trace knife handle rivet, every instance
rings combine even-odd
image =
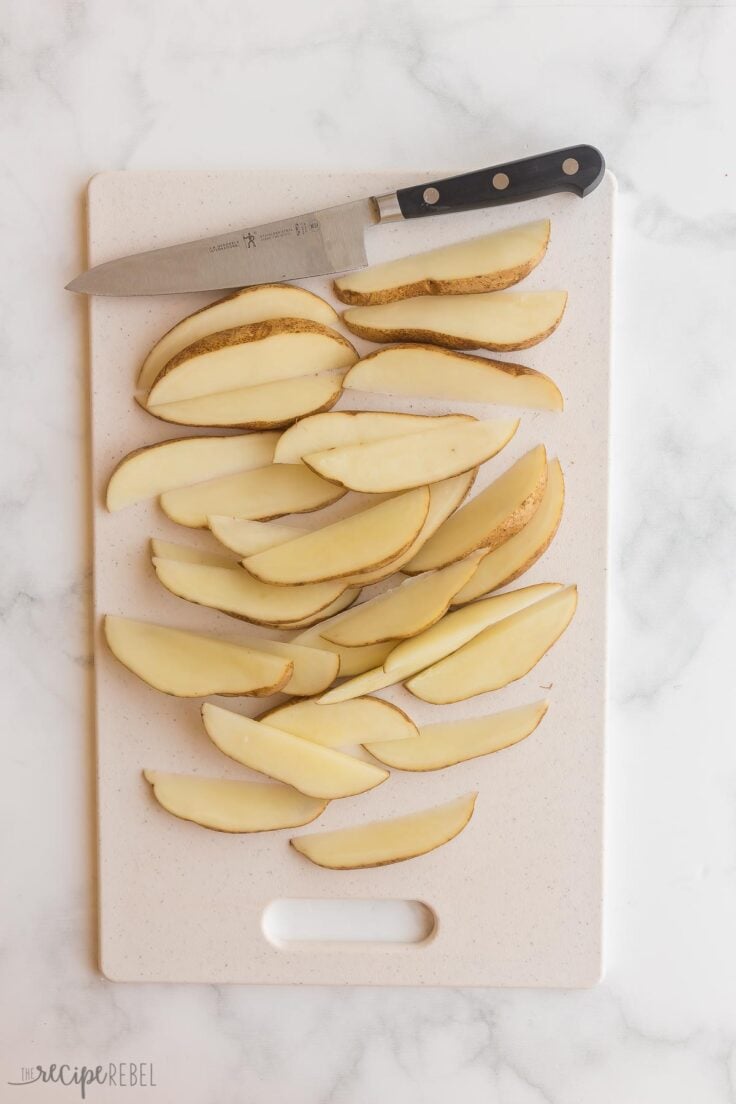
[[[504,190],[509,186],[510,180],[507,174],[502,172],[497,172],[492,179],[492,185],[497,190]]]
[[[574,158],[571,157],[564,160],[562,164],[562,169],[565,174],[570,176],[574,175],[578,172],[580,167],[578,161]]]
[[[436,204],[440,198],[440,194],[437,188],[433,187],[427,187],[423,193],[423,198],[424,202],[430,205]]]

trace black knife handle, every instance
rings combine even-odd
[[[565,191],[585,197],[597,187],[605,171],[604,158],[597,149],[589,145],[578,145],[448,178],[398,190],[396,196],[402,217],[406,219],[484,208],[527,200]]]

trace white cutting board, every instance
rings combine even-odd
[[[176,526],[151,502],[111,515],[104,508],[104,488],[113,466],[130,450],[183,432],[149,417],[132,399],[139,363],[155,339],[177,320],[215,296],[91,300],[100,920],[100,967],[110,979],[136,981],[588,987],[601,973],[603,759],[606,692],[606,569],[611,268],[614,179],[609,175],[585,201],[566,195],[496,209],[377,227],[368,233],[369,261],[382,260],[543,216],[552,216],[552,241],[546,258],[522,286],[569,290],[569,306],[560,329],[538,347],[510,357],[552,375],[565,394],[565,413],[523,412],[521,429],[506,450],[482,469],[476,492],[538,441],[562,460],[567,488],[566,510],[558,536],[545,556],[515,586],[541,581],[577,582],[580,596],[577,615],[564,637],[527,677],[505,689],[456,706],[429,707],[400,688],[384,692],[419,722],[485,713],[549,696],[551,709],[534,735],[509,750],[435,773],[400,774],[367,795],[332,803],[311,832],[405,813],[479,789],[475,816],[460,837],[425,857],[373,870],[338,873],[314,867],[287,845],[290,832],[237,837],[209,831],[166,814],[155,803],[141,773],[143,767],[245,778],[250,773],[220,754],[203,733],[197,701],[179,701],[148,688],[110,657],[100,630],[101,615],[110,612],[239,637],[269,632],[179,600],[160,587],[149,564],[147,541],[152,536],[205,545],[210,535]],[[95,177],[89,188],[89,260],[92,265],[126,254],[294,214],[433,175],[420,169],[397,180],[391,173],[112,173]],[[270,901],[286,899],[411,899],[427,903],[436,915],[436,932],[424,943],[309,943],[274,946],[263,933],[262,916]],[[441,403],[343,398],[338,408],[366,407],[434,412],[452,409]],[[222,703],[253,715],[273,702],[228,699]],[[303,285],[329,296],[329,281],[317,278]],[[487,418],[505,410],[467,406],[468,411]],[[302,519],[320,525],[327,512]]]

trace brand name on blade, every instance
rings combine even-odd
[[[231,249],[240,248],[244,246],[249,249],[257,247],[257,243],[255,235],[251,232],[245,232],[238,238],[212,244],[208,248],[208,253],[214,253]]]
[[[293,224],[259,234],[257,239],[255,233],[248,231],[242,233],[239,237],[210,245],[208,249],[209,254],[231,249],[244,248],[256,248],[259,242],[266,242],[286,238],[293,236],[300,237],[319,230],[320,226],[319,220],[312,219],[308,221],[297,221]]]

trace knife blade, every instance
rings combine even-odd
[[[601,182],[606,167],[601,152],[589,145],[579,145],[441,180],[416,185],[258,226],[252,226],[215,236],[127,256],[96,266],[71,281],[66,289],[81,293],[114,296],[150,295],[227,289],[342,272],[367,266],[365,231],[376,224],[496,206],[566,191],[584,198]]]

